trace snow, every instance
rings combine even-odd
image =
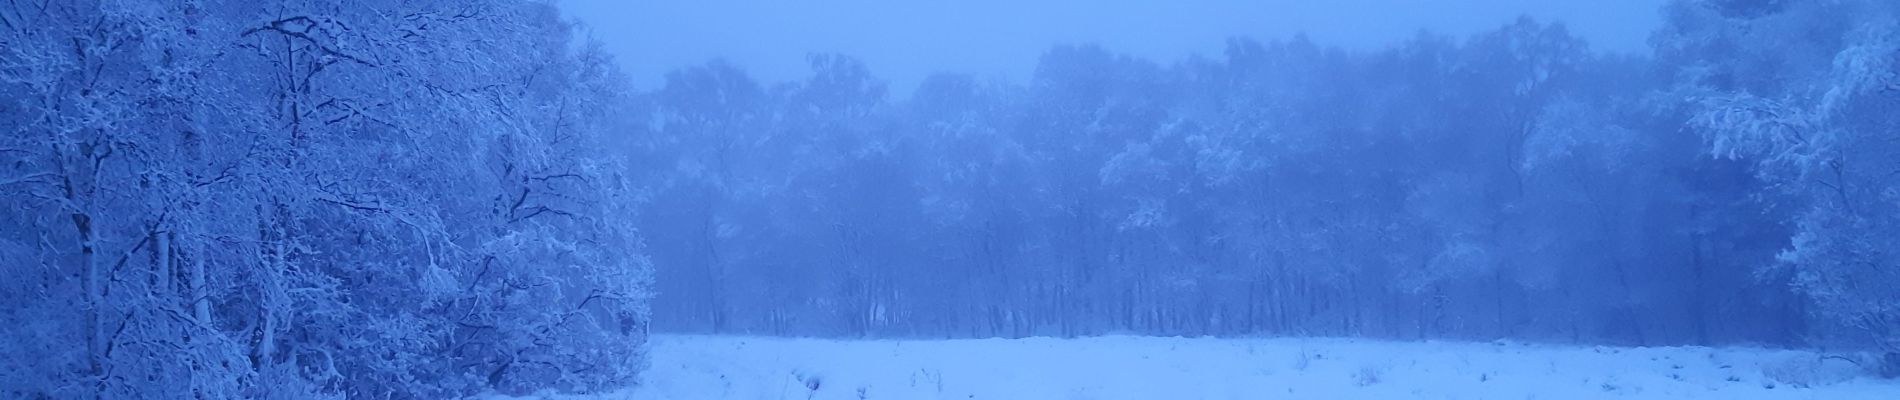
[[[1656,348],[1579,347],[1510,343],[1397,342],[1349,339],[1230,339],[1115,336],[1077,339],[869,340],[864,341],[716,336],[657,336],[652,342],[652,364],[641,387],[596,398],[617,399],[1406,399],[1900,399],[1900,383],[1865,376],[1854,364],[1808,352],[1743,348],[1666,347]]]

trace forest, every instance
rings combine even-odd
[[[1674,0],[1644,55],[1597,51],[1558,22],[1522,18],[1467,38],[1426,33],[1378,50],[1346,50],[1304,38],[1228,40],[1224,52],[1163,63],[1084,43],[1053,46],[1023,82],[947,73],[895,90],[848,54],[812,54],[806,80],[762,83],[740,66],[718,60],[672,72],[653,90],[633,88],[612,58],[549,2],[518,0],[421,0],[361,3],[287,0],[14,0],[0,11],[0,268],[0,398],[454,398],[484,393],[595,392],[638,384],[649,333],[866,338],[968,338],[1096,335],[1334,337],[1623,345],[1744,345],[1900,354],[1900,4],[1882,0]]]
[[[643,97],[636,155],[652,197],[640,222],[657,268],[656,327],[695,332],[868,337],[1001,337],[1101,335],[1309,335],[1423,339],[1521,339],[1626,345],[1739,344],[1900,347],[1900,120],[1896,7],[1884,1],[1688,1],[1671,4],[1648,57],[1602,54],[1554,23],[1522,19],[1467,39],[1428,34],[1376,52],[1345,51],[1298,38],[1277,41],[1231,40],[1223,54],[1164,65],[1084,44],[1048,50],[1028,83],[991,82],[958,75],[935,75],[902,100],[848,56],[814,55],[809,80],[782,84],[754,82],[742,70],[717,62],[669,74],[664,87]]]

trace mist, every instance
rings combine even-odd
[[[19,0],[0,3],[0,275],[0,398],[13,399],[1531,399],[1900,399],[1900,33],[1900,3],[1885,0],[1349,1],[1015,2],[468,0]]]
[[[1196,55],[1218,55],[1227,39],[1237,37],[1273,40],[1305,35],[1319,43],[1364,52],[1393,46],[1424,31],[1459,38],[1497,27],[1521,16],[1561,22],[1600,51],[1641,54],[1649,51],[1647,38],[1661,23],[1660,0],[1615,0],[1592,2],[1498,0],[1358,0],[1318,2],[1287,0],[1225,0],[1177,2],[1122,0],[961,1],[957,2],[845,0],[798,1],[738,0],[690,1],[616,0],[562,0],[559,6],[576,17],[605,48],[623,60],[622,65],[641,87],[658,87],[665,72],[722,58],[768,82],[798,80],[808,73],[805,56],[815,53],[847,54],[860,59],[898,92],[907,93],[932,72],[966,73],[986,78],[1023,81],[1033,72],[1036,57],[1052,45],[1093,44],[1164,63]]]

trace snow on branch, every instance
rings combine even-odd
[[[47,183],[46,179],[56,175],[50,172],[42,172],[38,173],[33,173],[11,178],[0,179],[0,186],[6,186],[15,184],[30,183]]]
[[[307,16],[296,16],[269,22],[262,26],[251,28],[240,33],[240,37],[246,37],[261,32],[275,32],[293,38],[299,39],[314,47],[326,55],[338,59],[349,61],[366,66],[376,67],[378,64],[340,50],[310,35],[313,29],[322,30],[317,20]],[[323,22],[341,24],[335,20],[324,19]]]
[[[1777,161],[1801,161],[1812,148],[1808,132],[1815,129],[1817,122],[1811,115],[1784,102],[1743,94],[1708,98],[1704,100],[1704,110],[1691,121],[1702,129],[1709,143],[1711,154],[1720,157],[1734,159],[1758,156]]]

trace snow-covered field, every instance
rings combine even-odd
[[[1655,348],[1573,347],[1503,343],[1394,342],[1344,339],[1220,339],[1133,337],[857,341],[715,336],[661,336],[653,339],[653,362],[642,387],[603,398],[687,400],[694,399],[1591,399],[1900,399],[1900,383],[1868,377],[1850,362],[1795,351],[1689,347]]]

